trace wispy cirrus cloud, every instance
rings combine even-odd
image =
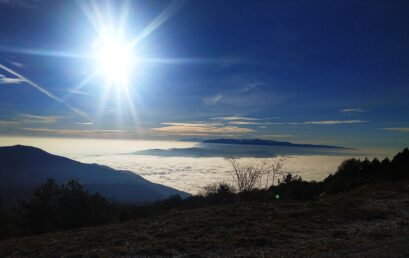
[[[266,84],[262,82],[248,82],[250,83],[246,83],[239,92],[242,93],[247,93],[260,86],[262,86]]]
[[[72,137],[96,137],[107,138],[130,137],[135,136],[136,133],[122,130],[86,130],[64,129],[41,128],[25,127],[27,128],[22,128],[23,131],[34,133],[32,134],[45,135],[65,136]]]
[[[23,68],[25,65],[22,63],[14,61],[12,61],[11,64],[16,67],[21,68]]]
[[[93,125],[93,123],[91,122],[78,122],[74,124],[78,125]]]
[[[23,80],[18,78],[14,78],[6,77],[5,75],[1,74],[0,75],[0,84],[19,84],[23,82],[25,81]]]
[[[294,135],[284,134],[271,134],[267,135],[262,135],[259,137],[268,139],[279,138],[288,138],[295,137]]]
[[[93,95],[84,91],[82,91],[75,89],[67,89],[69,90],[65,90],[70,93],[80,95],[91,96]]]
[[[350,124],[357,124],[369,122],[366,120],[321,120],[319,121],[315,121],[297,122],[293,122],[275,123],[268,123],[271,125],[331,125]]]
[[[62,117],[63,116],[45,116],[41,115],[23,114],[17,114],[12,118],[8,120],[0,120],[0,126],[3,127],[7,127],[21,125],[42,124],[50,124],[58,122]]]
[[[353,114],[365,112],[369,111],[364,109],[358,108],[346,108],[344,109],[340,109],[339,112],[344,113],[351,114]]]
[[[253,121],[260,120],[256,118],[255,118],[239,116],[224,116],[220,117],[210,118],[212,120],[220,120],[231,121],[238,120]]]
[[[262,125],[263,123],[248,121],[229,121],[228,124],[237,125]]]
[[[393,131],[400,132],[405,132],[409,133],[409,127],[396,127],[392,128],[380,128],[383,130]]]
[[[234,135],[254,132],[254,129],[245,128],[234,126],[225,126],[218,123],[177,123],[172,122],[168,123],[162,123],[163,127],[152,128],[153,131],[169,135],[188,136],[202,136],[217,135],[234,134]]]
[[[55,115],[49,116],[40,115],[24,114],[18,114],[16,120],[20,123],[39,123],[46,124],[55,123],[63,117],[61,116],[53,116]]]
[[[202,100],[203,104],[208,105],[214,105],[221,102],[227,102],[227,103],[231,102],[232,98],[236,98],[239,96],[248,94],[256,88],[260,86],[265,85],[265,83],[261,82],[247,82],[249,83],[245,83],[243,87],[238,90],[236,90],[232,92],[227,91],[221,92],[215,95],[202,98]]]
[[[354,124],[365,123],[369,121],[363,120],[323,120],[321,121],[308,121],[303,123],[305,124],[322,125],[329,125],[346,124]]]
[[[6,127],[18,125],[19,123],[15,121],[9,120],[0,120],[0,127]]]
[[[208,105],[214,105],[218,103],[223,97],[223,95],[221,94],[216,94],[216,95],[208,97],[202,98],[202,100],[203,104]]]

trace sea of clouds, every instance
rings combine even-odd
[[[196,142],[158,141],[114,140],[86,139],[47,138],[9,137],[0,137],[0,146],[6,146],[20,144],[37,147],[54,154],[64,156],[85,163],[94,163],[108,166],[116,169],[132,171],[153,182],[162,184],[191,193],[198,193],[207,185],[219,182],[232,182],[232,169],[229,163],[222,157],[214,157],[214,150],[206,157],[181,156],[179,150],[176,155],[172,157],[172,149],[187,150],[201,146]],[[321,180],[330,174],[335,172],[340,163],[347,158],[368,156],[372,157],[377,156],[381,158],[385,157],[383,153],[365,153],[359,150],[342,150],[338,152],[334,150],[303,149],[297,148],[279,148],[273,146],[259,148],[273,148],[271,160],[285,156],[286,160],[283,170],[297,174],[306,180]],[[134,153],[149,153],[144,150],[164,150],[165,155],[160,156],[146,155],[138,155]],[[252,158],[244,156],[240,161],[261,161],[266,157]],[[242,147],[237,145],[229,147],[235,150]],[[255,147],[251,146],[249,150],[253,152]],[[229,152],[224,149],[223,155]],[[247,152],[243,149],[239,154]]]

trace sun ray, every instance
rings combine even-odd
[[[94,1],[90,1],[89,4],[89,5],[84,4],[87,2],[85,1],[81,1],[83,2],[79,2],[82,8],[84,13],[87,17],[91,24],[98,33],[99,31],[99,29],[104,27],[102,15],[101,14],[98,7],[96,5]]]
[[[42,49],[28,49],[24,48],[10,47],[0,46],[0,50],[1,52],[5,52],[19,54],[24,54],[42,56],[56,57],[71,58],[82,58],[87,59],[92,58],[92,56],[69,52],[52,50]]]
[[[122,6],[119,23],[118,27],[119,27],[118,33],[118,37],[122,39],[125,35],[127,19],[128,19],[129,13],[131,7],[131,3],[129,0],[125,0]]]
[[[131,97],[128,87],[124,87],[123,91],[126,98],[128,107],[131,113],[131,114],[134,124],[139,124],[139,118],[135,109],[134,103],[132,98]]]
[[[102,94],[98,102],[98,107],[96,115],[97,119],[97,121],[101,120],[101,118],[105,111],[108,101],[108,95],[109,97],[112,90],[113,90],[111,86],[112,86],[112,82],[108,81],[105,81],[103,88]]]
[[[116,111],[115,109],[116,115],[117,125],[121,126],[123,125],[123,121],[122,116],[123,116],[122,103],[122,92],[120,91],[116,91],[116,102],[115,100],[116,106]]]
[[[68,94],[63,97],[63,99],[68,99],[72,94],[72,92],[81,90],[82,89],[92,81],[98,75],[98,71],[94,71],[94,72],[90,74],[86,77],[80,82],[72,88],[69,89],[71,89],[71,93]]]
[[[131,41],[129,47],[131,48],[135,47],[138,43],[147,37],[153,32],[157,29],[163,24],[170,18],[180,9],[185,5],[186,1],[180,0],[174,0],[167,6],[165,10],[164,10],[149,24],[146,27],[138,36]]]

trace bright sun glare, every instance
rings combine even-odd
[[[133,50],[123,41],[112,37],[105,37],[96,41],[96,46],[95,55],[98,68],[99,72],[107,79],[112,82],[126,82],[129,78],[131,72],[135,63]]]

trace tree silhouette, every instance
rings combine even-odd
[[[12,228],[11,219],[9,213],[4,209],[3,204],[2,198],[0,196],[0,239],[2,239],[9,236],[11,234]]]
[[[391,171],[393,176],[393,180],[400,180],[409,179],[409,149],[405,148],[402,152],[400,152],[396,155],[395,156],[391,162]]]
[[[20,207],[19,212],[22,219],[23,229],[28,232],[35,233],[39,233],[52,231],[60,229],[66,229],[85,226],[95,225],[110,221],[112,217],[109,203],[99,194],[89,194],[77,180],[70,180],[67,184],[59,185],[52,179],[48,179],[45,183],[41,185],[33,191],[33,195],[29,201],[20,201]]]

